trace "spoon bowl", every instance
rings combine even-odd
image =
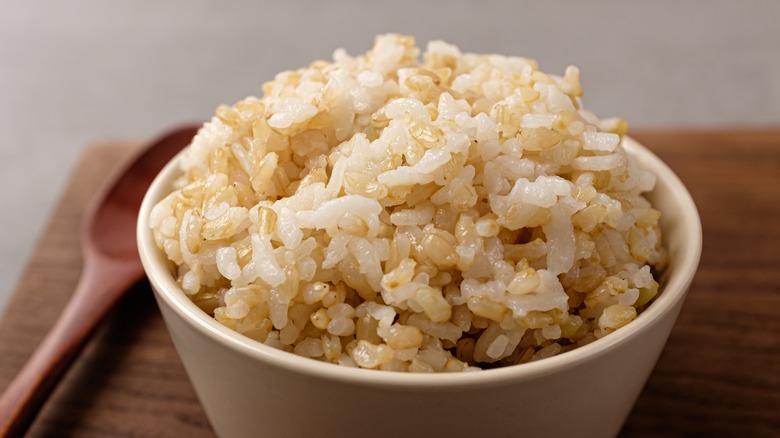
[[[138,213],[145,192],[163,166],[191,141],[198,128],[184,127],[163,135],[126,162],[95,197],[85,216],[81,233],[83,264],[80,280],[71,298],[53,327],[0,398],[0,436],[21,436],[29,426],[44,403],[107,313],[132,285],[142,278],[143,270],[136,246],[136,225]]]

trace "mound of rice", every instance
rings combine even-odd
[[[534,60],[496,55],[462,54],[457,47],[438,41],[430,42],[422,57],[411,36],[378,35],[372,50],[358,58],[336,50],[333,63],[318,61],[303,69],[281,73],[262,87],[264,98],[249,97],[232,107],[220,106],[211,121],[203,125],[181,161],[183,175],[174,191],[152,209],[151,224],[157,244],[173,262],[180,285],[195,303],[221,323],[257,341],[302,356],[353,367],[416,372],[461,371],[521,363],[551,356],[598,339],[630,322],[659,291],[652,272],[663,269],[667,257],[660,243],[659,214],[641,194],[654,188],[655,176],[639,168],[620,146],[628,125],[620,119],[600,120],[582,108],[578,68],[569,66],[562,78],[539,72]]]

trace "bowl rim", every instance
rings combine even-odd
[[[621,144],[629,154],[636,158],[641,167],[652,171],[657,177],[657,184],[664,184],[674,196],[674,203],[679,212],[686,242],[681,244],[680,256],[669,275],[663,290],[649,306],[625,327],[588,344],[555,356],[523,364],[473,372],[449,373],[411,373],[352,368],[310,359],[268,346],[238,333],[216,321],[195,305],[177,285],[168,268],[167,259],[157,247],[148,224],[148,218],[153,206],[170,192],[170,184],[179,172],[178,163],[184,151],[173,158],[157,176],[149,188],[143,200],[137,224],[137,237],[139,254],[146,274],[158,299],[159,306],[163,303],[199,333],[232,350],[270,365],[314,377],[367,386],[418,387],[454,390],[475,386],[487,386],[540,377],[565,370],[594,359],[634,338],[652,327],[684,300],[699,263],[702,245],[702,232],[700,218],[692,197],[677,175],[657,156],[632,138],[624,136]]]

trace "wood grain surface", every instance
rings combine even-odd
[[[667,346],[620,436],[780,436],[780,130],[713,132],[642,132],[633,135],[668,163],[688,187],[700,211],[704,232],[704,248],[700,268]],[[214,436],[167,334],[148,285],[143,281],[121,302],[65,378],[28,433],[28,437],[205,437]],[[72,176],[33,255],[0,324],[0,391],[6,387],[56,318],[77,282],[81,264],[78,235],[82,213],[97,185],[137,144],[117,142],[88,148]]]

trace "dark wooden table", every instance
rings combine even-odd
[[[704,228],[704,252],[687,301],[664,352],[620,436],[780,436],[780,129],[683,132],[642,132],[633,135],[664,159],[688,186],[698,206]],[[205,437],[214,436],[170,341],[147,283],[141,283],[116,309],[55,392],[27,435],[33,437],[71,436],[88,437]],[[138,144],[130,143],[108,143],[89,148],[79,163],[19,283],[0,326],[0,390],[4,389],[52,324],[77,283],[81,262],[77,236],[82,213],[97,184]]]

